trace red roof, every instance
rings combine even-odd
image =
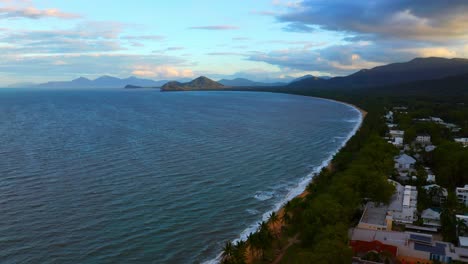
[[[398,248],[395,246],[384,244],[379,241],[374,241],[370,242],[357,240],[353,240],[349,242],[351,247],[354,253],[366,253],[370,251],[375,251],[379,253],[384,252],[388,252],[392,254],[395,258],[397,256]]]

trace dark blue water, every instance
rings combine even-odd
[[[52,91],[40,90],[0,89],[0,263],[185,263],[202,262],[215,258],[225,241],[235,239],[248,232],[263,215],[301,190],[313,171],[341,146],[360,120],[359,112],[349,106],[319,99],[270,93],[214,92],[162,93],[152,90]]]

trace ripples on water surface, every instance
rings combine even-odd
[[[206,261],[215,257],[225,241],[238,238],[241,232],[262,218],[263,213],[272,209],[314,168],[318,166],[341,145],[359,120],[359,114],[348,106],[314,98],[265,93],[215,92],[164,93],[151,90],[63,91],[4,89],[0,91],[0,260],[4,263],[186,263]]]

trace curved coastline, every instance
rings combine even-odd
[[[299,182],[296,187],[292,188],[287,195],[270,210],[262,214],[262,219],[261,219],[248,227],[240,233],[239,237],[231,241],[235,243],[238,241],[245,241],[250,233],[257,231],[258,223],[264,221],[268,220],[269,216],[272,212],[275,212],[281,216],[284,205],[289,201],[297,197],[305,197],[308,193],[306,189],[308,185],[312,182],[315,175],[319,173],[324,168],[331,168],[333,158],[348,142],[358,131],[361,127],[366,116],[367,112],[361,108],[353,104],[337,100],[319,97],[311,97],[313,98],[329,101],[348,106],[359,114],[359,120],[353,129],[343,141],[341,145],[322,162],[322,164],[316,167]],[[220,253],[214,258],[203,262],[203,264],[215,264],[221,262],[222,253]],[[310,97],[312,96],[305,96]]]

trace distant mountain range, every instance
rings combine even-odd
[[[106,76],[102,76],[94,80],[92,80],[82,77],[78,78],[71,81],[63,81],[49,82],[37,85],[34,87],[47,88],[122,88],[128,85],[132,85],[142,87],[160,87],[169,81],[165,80],[156,81],[148,79],[143,79],[135,77],[131,77],[122,79],[116,77]]]
[[[451,59],[432,57],[427,58],[416,58],[410,61],[401,63],[394,63],[377,67],[370,69],[364,69],[350,75],[342,77],[317,77],[308,75],[295,79],[288,78],[288,80],[293,80],[289,83],[281,82],[270,83],[266,82],[258,82],[243,78],[238,78],[229,80],[225,79],[216,82],[205,77],[200,77],[192,81],[185,79],[177,81],[142,79],[135,77],[131,77],[122,79],[109,76],[103,76],[93,80],[82,77],[69,81],[48,82],[41,84],[33,84],[27,83],[12,85],[9,87],[30,87],[53,88],[65,88],[69,89],[78,88],[122,88],[163,87],[163,90],[181,90],[222,89],[239,87],[243,89],[248,89],[256,87],[266,87],[288,89],[303,90],[316,89],[320,90],[361,89],[398,86],[401,84],[410,83],[417,86],[422,85],[419,81],[435,80],[442,79],[453,76],[461,76],[454,79],[446,79],[447,82],[457,83],[462,83],[468,72],[468,59],[457,58]],[[424,85],[431,85],[428,81]]]
[[[206,77],[202,76],[199,77],[189,82],[183,83],[175,81],[169,82],[162,86],[161,89],[163,91],[179,91],[202,90],[217,90],[222,89],[227,87],[224,85],[214,81]]]
[[[468,59],[451,59],[431,57],[429,58],[417,58],[408,62],[400,63],[395,63],[377,67],[370,69],[364,69],[345,77],[336,77],[328,79],[314,78],[307,78],[288,84],[289,87],[312,89],[316,88],[323,89],[343,89],[373,87],[386,86],[423,80],[433,80],[468,73]]]
[[[251,87],[256,86],[283,86],[289,84],[286,82],[278,82],[270,83],[262,82],[258,82],[243,78],[236,78],[231,80],[227,79],[222,79],[217,82],[226,86],[233,86],[240,87],[247,86]]]

